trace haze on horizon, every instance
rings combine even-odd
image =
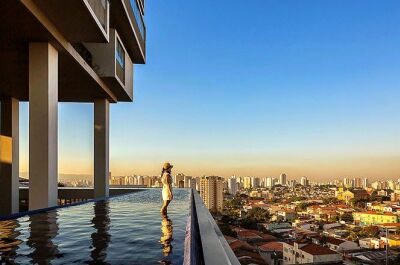
[[[242,2],[238,0],[222,1],[150,1],[146,3],[147,47],[147,65],[135,65],[134,102],[111,106],[110,164],[112,175],[159,174],[163,161],[170,161],[175,165],[174,172],[200,176],[204,175],[277,176],[284,171],[291,178],[306,177],[323,180],[342,177],[367,177],[377,179],[400,178],[400,117],[399,113],[400,91],[400,4],[399,0],[376,1],[372,0],[286,1],[260,0]],[[59,104],[59,173],[93,175],[93,107],[89,104]],[[21,102],[21,172],[28,172],[28,105]]]

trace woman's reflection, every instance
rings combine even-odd
[[[30,235],[26,244],[34,250],[29,255],[32,259],[32,264],[50,264],[52,260],[58,257],[59,253],[58,246],[53,243],[53,239],[58,235],[59,227],[57,222],[58,218],[58,213],[56,211],[52,211],[33,215],[29,217],[30,223]]]
[[[5,261],[5,264],[14,264],[17,250],[22,241],[18,239],[20,232],[17,230],[20,226],[18,220],[9,220],[7,221],[0,221],[0,264]]]
[[[107,250],[111,237],[109,233],[110,227],[110,221],[109,214],[110,210],[108,201],[97,201],[94,205],[94,217],[92,220],[93,227],[97,230],[91,235],[92,241],[93,249],[91,253],[92,262],[89,264],[108,264],[105,262],[107,255]]]
[[[168,217],[166,214],[162,214],[162,218],[161,229],[162,234],[160,240],[160,242],[163,248],[163,254],[165,257],[169,255],[172,251],[172,246],[171,242],[173,241],[173,229],[172,222]]]

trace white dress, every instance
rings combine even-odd
[[[172,178],[171,174],[167,173],[164,173],[161,178],[162,184],[163,184],[162,193],[162,197],[164,201],[168,200],[172,200],[173,199],[172,190]]]

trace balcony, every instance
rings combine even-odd
[[[68,41],[73,43],[78,42],[108,42],[109,24],[109,19],[110,5],[108,0],[70,0],[66,1],[50,0],[34,0],[34,2],[59,30],[65,36]]]
[[[77,263],[138,264],[172,264],[239,265],[239,263],[198,194],[187,189],[174,189],[174,199],[169,207],[168,216],[160,215],[159,210],[161,203],[161,189],[142,189],[135,192],[109,198],[105,200],[93,200],[68,207],[60,207],[39,211],[19,214],[0,218],[0,262],[11,263],[36,263],[43,264],[55,263],[66,264]],[[81,197],[90,196],[90,189],[67,189],[63,188],[58,190],[62,196]],[[21,199],[26,190],[22,189]]]
[[[85,43],[84,45],[91,55],[91,65],[98,75],[105,81],[112,91],[112,93],[116,96],[118,101],[132,101],[133,95],[133,64],[121,39],[116,30],[110,28],[110,40],[108,44],[98,43]]]
[[[146,43],[146,27],[144,21],[143,14],[144,6],[144,2],[139,4],[137,0],[110,0],[111,4],[110,26],[118,30],[122,40],[126,45],[127,51],[132,59],[133,63],[141,64],[145,63]]]

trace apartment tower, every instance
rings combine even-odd
[[[287,177],[285,173],[282,173],[279,178],[279,184],[284,186],[287,185]]]
[[[235,176],[232,176],[228,181],[228,189],[230,194],[232,195],[236,195],[236,194],[238,190],[238,186],[237,181]]]
[[[200,183],[200,195],[204,202],[207,208],[212,212],[217,212],[221,210],[222,210],[223,204],[223,178],[214,176],[206,176],[201,178]]]

